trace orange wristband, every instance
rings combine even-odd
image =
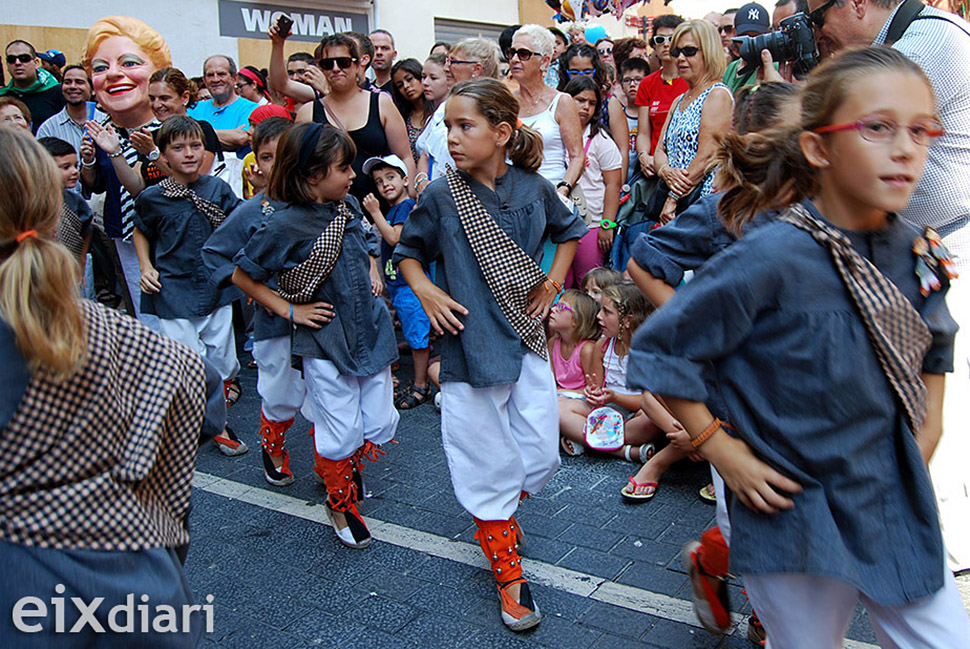
[[[712,436],[715,432],[721,428],[724,423],[719,418],[715,417],[714,419],[697,437],[690,440],[692,448],[697,449]]]
[[[562,292],[562,284],[560,284],[551,279],[547,279],[545,283],[546,285],[551,284],[555,289],[555,291],[557,295],[561,292]]]

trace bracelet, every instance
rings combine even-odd
[[[294,308],[292,301],[289,306],[289,312],[290,310],[289,319],[292,324],[293,320],[293,316]]]
[[[600,225],[601,229],[605,230],[609,230],[618,227],[618,223],[605,218],[602,218]]]
[[[89,163],[82,160],[81,163],[82,167],[87,168],[93,168],[96,164],[97,161],[96,158]]]
[[[111,159],[119,157],[123,155],[123,150],[118,149],[120,150],[119,151],[113,154],[106,154],[108,158],[112,158]]]
[[[724,423],[719,418],[715,417],[713,421],[697,437],[690,440],[691,447],[697,449],[713,435],[717,431],[721,428]]]
[[[422,173],[417,174],[415,178],[415,185],[416,185],[423,181],[429,181],[429,177],[428,174],[422,172]]]
[[[571,192],[573,188],[572,184],[564,180],[559,182],[556,186],[557,190],[559,188],[565,187],[570,192]]]
[[[563,288],[562,284],[558,283],[551,279],[547,279],[544,283],[543,286],[547,288],[550,283],[553,286],[557,295],[561,292]]]
[[[669,164],[665,163],[665,164],[661,166],[661,167],[657,172],[657,176],[660,176],[664,168],[669,167]]]

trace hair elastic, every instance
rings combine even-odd
[[[516,130],[517,130],[521,129],[524,125],[524,124],[520,118],[516,118]]]
[[[37,238],[38,234],[36,230],[32,229],[22,232],[16,236],[16,241],[19,245],[24,239],[31,237]]]
[[[301,138],[299,161],[299,165],[301,169],[305,167],[316,146],[323,129],[322,123],[314,122],[305,130]]]

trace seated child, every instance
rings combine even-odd
[[[650,305],[632,282],[624,282],[607,288],[603,291],[601,308],[598,317],[603,336],[594,347],[593,370],[586,378],[585,401],[573,399],[561,404],[560,417],[561,446],[568,455],[578,455],[584,453],[584,431],[588,415],[594,409],[605,406],[618,410],[625,418],[624,447],[610,453],[631,462],[645,463],[654,452],[654,445],[649,442],[660,434],[657,428],[640,410],[641,393],[626,387],[627,356],[633,333],[652,311]]]
[[[63,201],[60,219],[55,231],[55,240],[66,247],[79,262],[81,269],[81,277],[84,277],[85,262],[90,241],[93,214],[86,201],[77,193],[73,191],[80,177],[77,152],[71,144],[58,138],[46,137],[37,140],[53,157],[56,165],[61,174]]]
[[[141,271],[142,311],[159,316],[161,332],[197,351],[218,371],[223,381],[227,405],[234,403],[231,392],[234,386],[238,399],[238,384],[233,382],[239,369],[233,332],[231,302],[241,296],[235,287],[220,289],[210,282],[202,260],[202,249],[207,239],[239,202],[229,185],[218,178],[200,175],[199,171],[203,158],[203,132],[196,120],[183,116],[173,116],[157,132],[157,145],[164,162],[172,174],[156,185],[145,189],[135,200],[134,232],[133,239]],[[249,448],[227,427],[215,440],[223,454],[232,456],[244,454]]]
[[[572,399],[584,399],[584,392],[586,385],[586,377],[594,372],[594,343],[599,338],[600,330],[597,318],[599,306],[592,298],[576,289],[568,289],[551,308],[547,326],[550,332],[549,353],[560,401],[560,412],[565,404]]]
[[[580,284],[582,291],[591,297],[599,303],[602,301],[602,293],[605,288],[616,285],[623,281],[623,276],[619,271],[604,267],[599,267],[589,270],[582,278]]]
[[[395,402],[395,407],[400,410],[412,409],[427,401],[430,391],[428,382],[430,321],[412,290],[391,260],[394,247],[398,242],[405,222],[416,202],[407,195],[407,166],[394,154],[383,157],[371,157],[363,164],[363,173],[371,175],[378,192],[390,207],[386,217],[382,214],[378,200],[371,193],[364,197],[362,204],[370,215],[382,238],[381,251],[381,261],[386,285],[394,308],[401,323],[404,336],[411,350],[414,364],[414,380],[400,392]]]

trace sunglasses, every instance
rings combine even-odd
[[[825,20],[825,15],[830,7],[831,8],[838,0],[829,0],[829,1],[809,13],[809,19],[816,27],[820,29],[824,26]]]
[[[567,77],[571,79],[575,76],[591,76],[595,74],[594,68],[589,70],[576,71],[572,70],[567,70]]]
[[[656,46],[666,44],[672,42],[672,35],[656,35],[651,38],[651,44]]]
[[[682,53],[685,57],[690,58],[696,55],[700,50],[700,48],[688,46],[683,48],[679,47],[671,50],[671,54],[674,59],[678,58]]]
[[[320,60],[319,65],[320,68],[328,71],[333,69],[334,64],[336,64],[340,70],[347,70],[353,64],[359,60],[351,57],[328,57]]]
[[[828,133],[846,131],[857,131],[864,140],[874,143],[886,143],[894,141],[901,127],[906,129],[915,144],[922,146],[930,146],[938,138],[944,134],[944,128],[938,120],[931,118],[921,120],[909,125],[900,125],[891,120],[877,117],[868,117],[855,122],[832,125],[814,129],[813,133]]]
[[[728,33],[731,34],[735,33],[735,27],[732,25],[727,25],[723,26],[719,26],[717,29],[720,34],[724,34]]]
[[[33,55],[26,53],[21,54],[6,54],[6,64],[13,64],[17,62],[26,64],[35,59]]]
[[[523,62],[530,60],[533,55],[538,56],[542,56],[540,53],[529,50],[525,48],[519,48],[517,49],[513,48],[508,50],[507,54],[507,58],[510,62],[513,56],[518,56],[519,60]]]
[[[613,48],[604,48],[602,49],[598,49],[599,54],[604,55],[609,55],[613,53]]]
[[[450,57],[446,59],[446,63],[450,66],[458,64],[473,64],[478,63],[478,61],[464,60],[459,60]],[[519,59],[522,60],[527,60],[525,59]]]

